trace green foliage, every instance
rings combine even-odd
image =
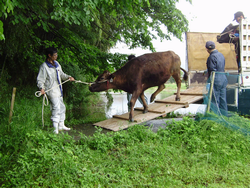
[[[16,87],[26,95],[25,91],[33,88],[33,93],[36,89],[36,79],[40,65],[45,61],[44,49],[50,46],[58,47],[58,61],[62,66],[64,72],[72,76],[77,80],[88,82],[93,81],[95,77],[105,70],[113,72],[123,66],[127,61],[127,54],[114,54],[108,53],[109,49],[114,46],[118,41],[122,41],[134,48],[139,46],[144,48],[148,48],[154,51],[152,40],[157,37],[170,39],[172,35],[181,39],[181,33],[187,31],[187,21],[183,14],[175,8],[176,0],[164,0],[152,2],[147,0],[121,1],[92,0],[84,1],[75,0],[69,1],[55,0],[51,1],[45,0],[20,0],[16,1],[6,0],[0,3],[1,11],[0,15],[0,62],[1,78],[5,77],[4,81],[0,84],[7,83],[12,87]],[[87,86],[66,83],[64,91],[65,101],[71,105],[70,108],[79,109],[82,115],[86,115],[84,111],[87,111],[84,106],[90,99],[91,93],[88,92]],[[163,32],[160,25],[167,28],[167,33]],[[1,113],[5,113],[4,107],[1,107]],[[78,121],[76,117],[70,117],[70,119]],[[6,86],[2,85],[3,91]],[[5,40],[1,40],[4,36]]]
[[[117,132],[110,132],[106,134],[101,133],[101,128],[97,128],[95,134],[89,138],[84,135],[76,142],[70,135],[64,134],[55,135],[40,129],[29,128],[31,124],[27,125],[26,131],[22,131],[23,127],[13,124],[11,131],[6,132],[1,125],[0,152],[1,159],[0,184],[4,187],[94,187],[121,187],[125,186],[134,187],[201,187],[205,186],[210,187],[247,187],[249,180],[249,160],[246,160],[250,157],[249,144],[249,136],[245,136],[237,131],[233,131],[221,125],[208,120],[196,121],[187,117],[181,121],[175,122],[155,133],[146,127],[139,125],[132,126],[128,129]]]
[[[0,2],[0,17],[7,18],[8,14],[13,11],[14,7],[14,3],[10,0],[4,0]],[[3,23],[0,19],[0,41],[3,40],[5,40],[3,25]]]
[[[4,33],[5,40],[0,42],[0,62],[7,60],[5,67],[1,66],[3,72],[7,71],[11,77],[10,83],[22,86],[34,83],[38,70],[39,66],[45,59],[43,52],[46,47],[51,46],[59,47],[59,61],[62,65],[69,64],[75,69],[80,69],[81,73],[85,75],[85,79],[90,81],[94,77],[104,70],[113,70],[121,67],[126,61],[128,55],[113,54],[109,54],[108,50],[115,45],[118,41],[122,41],[134,48],[139,46],[145,48],[149,48],[153,51],[152,39],[157,37],[170,39],[170,36],[175,36],[181,39],[181,34],[187,30],[188,23],[184,15],[175,7],[176,0],[164,0],[151,2],[146,0],[122,1],[111,1],[95,0],[81,1],[77,0],[69,1],[55,0],[51,1],[45,0],[40,1],[22,0],[17,1],[3,1],[0,5],[2,11],[0,17],[0,36],[2,39]],[[167,33],[162,31],[161,24],[167,29]],[[73,71],[66,72],[73,75]]]
[[[183,117],[183,121],[174,122],[165,130],[160,131],[159,134],[164,136],[168,138],[170,144],[176,145],[176,144],[180,145],[187,151],[191,153],[201,152],[204,153],[212,153],[216,156],[221,156],[221,158],[215,159],[224,165],[225,158],[230,158],[230,160],[236,160],[241,154],[241,148],[244,147],[249,144],[249,140],[246,140],[244,135],[240,131],[229,129],[219,124],[214,123],[214,121],[207,120],[203,120],[199,122],[194,120],[187,117]],[[237,150],[232,150],[228,151],[227,148],[234,148],[236,146]],[[244,145],[241,140],[242,139],[244,140]]]
[[[196,119],[199,120],[205,120],[205,119],[214,121],[215,122],[223,124],[226,127],[232,130],[236,130],[236,131],[240,132],[245,135],[249,135],[250,133],[250,125],[249,118],[247,118],[243,116],[238,115],[237,113],[229,112],[227,113],[229,114],[228,117],[224,116],[218,113],[210,112],[204,115],[202,114],[197,114]],[[217,108],[212,107],[215,109]]]
[[[92,136],[94,137],[87,139],[89,140],[84,140],[84,143],[88,145],[88,147],[95,150],[99,150],[103,152],[114,149],[117,145],[124,146],[132,145],[136,142],[146,142],[158,136],[145,127],[139,126],[133,126],[128,130],[128,134],[113,133],[111,132],[106,135],[101,133],[102,129],[97,127],[96,133]]]

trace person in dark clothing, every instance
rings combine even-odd
[[[225,28],[221,34],[217,36],[217,41],[220,43],[233,43],[235,47],[236,59],[237,64],[238,68],[238,72],[240,73],[241,71],[240,54],[240,49],[239,32],[239,24],[242,19],[245,19],[243,12],[239,11],[234,14],[234,20],[232,20],[238,22],[235,24],[231,23]]]
[[[228,83],[226,76],[223,72],[225,72],[224,67],[225,69],[225,59],[222,53],[218,52],[219,51],[215,49],[215,43],[212,41],[207,41],[205,46],[207,50],[207,51],[210,55],[207,60],[207,64],[208,78],[209,76],[208,82],[210,82],[210,76],[213,71],[215,71],[216,72],[214,81],[213,92],[212,102],[217,106],[217,104],[220,110],[223,115],[227,116],[227,108],[226,91],[226,87]]]

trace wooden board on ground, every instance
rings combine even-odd
[[[181,95],[181,97],[180,101],[185,102],[187,102],[189,104],[196,102],[202,99],[203,97],[204,96],[196,95]],[[174,95],[172,96],[171,96],[161,100],[159,101],[165,101],[163,100],[169,101],[173,100],[174,102],[175,98],[175,95]],[[158,101],[157,99],[156,102]]]
[[[151,112],[158,113],[158,116],[162,115],[160,114],[165,114],[173,111],[180,108],[185,107],[185,105],[175,104],[164,104],[166,105],[159,103],[151,103],[153,104],[149,104],[148,107],[148,111]],[[135,110],[139,110],[143,111],[143,107],[137,107],[139,108],[135,108]]]
[[[127,120],[125,120],[117,118],[110,118],[112,119],[108,119],[94,124],[93,125],[101,127],[109,130],[116,131],[122,130],[127,128],[136,124],[139,124],[136,122],[130,122]]]
[[[134,121],[138,123],[144,122],[154,118],[159,117],[159,114],[157,113],[149,112],[148,111],[145,115],[142,111],[134,110]],[[129,119],[129,113],[124,113],[126,114],[118,115],[114,115],[113,117],[126,120],[128,121]]]
[[[95,126],[99,126],[103,128],[108,129],[113,131],[117,131],[125,129],[136,124],[145,122],[156,118],[171,112],[180,108],[184,107],[184,105],[175,105],[177,104],[167,106],[165,105],[154,103],[149,105],[149,109],[151,109],[157,108],[158,109],[162,110],[163,113],[158,113],[150,112],[150,110],[149,111],[148,113],[144,114],[143,113],[143,108],[139,108],[134,110],[134,122],[129,122],[129,113],[127,113],[120,115],[114,115],[113,118],[102,121],[94,124]]]
[[[201,95],[202,96],[204,94],[203,89],[204,91],[204,86],[200,86],[198,87],[193,87],[186,90],[180,92],[181,95],[189,94],[192,95]]]
[[[114,115],[113,118],[102,121],[94,124],[96,126],[100,126],[100,127],[114,131],[117,131],[125,129],[136,124],[148,121],[157,118],[155,117],[165,116],[166,114],[174,111],[181,108],[186,107],[190,104],[198,101],[202,99],[203,98],[202,93],[204,87],[194,87],[196,88],[191,88],[186,90],[180,93],[184,93],[184,95],[181,94],[181,98],[180,101],[175,102],[175,95],[173,95],[161,100],[157,100],[153,103],[148,105],[148,113],[143,114],[143,108],[135,108],[134,113],[134,122],[129,122],[129,114],[128,112],[124,114],[120,115]]]

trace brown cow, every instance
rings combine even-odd
[[[136,57],[127,62],[124,66],[115,72],[111,74],[105,70],[89,88],[90,92],[97,92],[104,91],[110,89],[119,89],[127,92],[132,94],[132,97],[130,103],[131,108],[129,116],[129,121],[133,122],[134,111],[133,111],[136,100],[140,96],[143,102],[144,109],[143,113],[148,113],[148,106],[146,103],[144,96],[144,91],[151,87],[158,86],[158,88],[151,96],[150,100],[151,102],[155,99],[156,95],[162,91],[165,87],[164,84],[172,75],[175,80],[177,84],[177,90],[176,101],[180,101],[180,92],[181,84],[180,73],[180,69],[184,72],[183,80],[187,80],[187,73],[184,69],[180,68],[181,63],[179,56],[172,51],[168,51],[164,52],[160,52],[145,54],[141,56]]]

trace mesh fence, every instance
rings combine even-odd
[[[204,99],[203,103],[207,105],[206,113],[204,115],[200,114],[195,118],[198,120],[207,119],[212,120],[221,124],[231,129],[241,131],[243,134],[248,135],[250,134],[250,119],[249,121],[250,113],[250,85],[248,88],[248,78],[250,82],[250,74],[248,73],[236,74],[238,73],[225,73],[215,72],[211,74],[211,75],[207,82],[207,83],[203,90]],[[223,103],[224,100],[226,100],[226,107]]]

